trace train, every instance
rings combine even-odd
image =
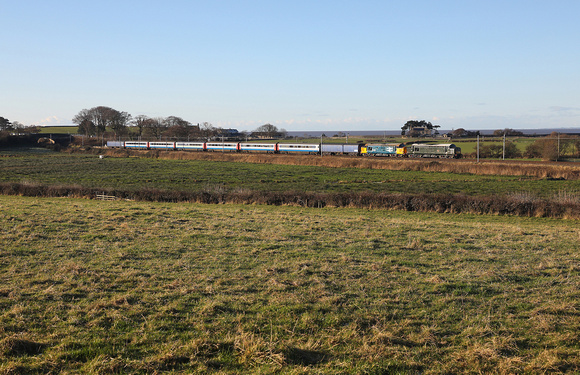
[[[144,141],[107,141],[107,147],[112,148],[134,149],[139,150],[163,150],[213,152],[236,152],[240,153],[247,152],[255,153],[292,154],[344,155],[380,157],[390,157],[453,158],[457,159],[462,157],[461,149],[453,144],[412,144],[408,146],[402,143],[366,144],[361,143],[353,144],[321,143],[270,143],[248,142],[198,142]]]

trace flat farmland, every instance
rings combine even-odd
[[[457,215],[377,210],[230,205],[210,205],[0,196],[0,373],[213,373],[350,374],[409,373],[559,373],[580,371],[580,273],[578,221],[494,216]]]
[[[100,160],[96,155],[73,155],[57,153],[23,154],[0,157],[0,182],[37,183],[57,185],[75,185],[93,188],[130,190],[154,189],[188,191],[213,190],[218,189],[226,191],[298,191],[321,192],[355,192],[431,194],[436,193],[503,196],[513,194],[552,199],[564,196],[577,195],[580,190],[580,179],[555,179],[533,176],[442,172],[435,171],[397,170],[370,168],[343,168],[307,165],[293,165],[223,161],[217,160],[176,160],[156,158],[121,157],[108,157]],[[357,163],[361,159],[297,157],[291,160],[319,161]],[[427,168],[445,166],[446,162],[427,162]],[[398,167],[406,164],[400,161],[384,161],[394,163]],[[267,161],[272,155],[258,156]],[[498,171],[507,168],[493,165]],[[412,167],[416,163],[409,161],[408,165]],[[578,173],[577,169],[570,169],[570,172]],[[167,154],[178,155],[183,153]]]

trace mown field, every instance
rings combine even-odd
[[[318,209],[248,205],[210,205],[0,196],[0,373],[204,373],[236,374],[275,373],[285,374],[484,373],[577,373],[580,369],[580,256],[577,249],[580,238],[577,221],[352,209]]]

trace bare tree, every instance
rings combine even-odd
[[[165,119],[160,117],[156,118],[152,118],[147,121],[145,125],[144,134],[145,136],[156,139],[161,139],[163,133],[167,128],[164,123]]]
[[[187,121],[179,117],[173,116],[169,116],[164,120],[164,124],[167,129],[166,134],[167,136],[180,139],[187,139],[189,135],[191,124]]]
[[[267,123],[259,127],[255,130],[252,133],[253,136],[265,138],[277,138],[283,136],[282,132],[278,130],[279,129],[275,126],[271,124]]]
[[[119,136],[127,133],[127,129],[128,125],[131,120],[131,115],[126,112],[121,112],[113,110],[110,114],[111,116],[109,122],[111,130],[114,130],[115,136]]]
[[[79,126],[79,130],[78,130],[80,134],[89,135],[94,135],[96,132],[96,127],[92,119],[92,111],[89,109],[82,109],[71,121]]]
[[[84,119],[79,125],[78,128],[78,132],[83,135],[89,135],[87,136],[95,135],[96,133],[96,127],[92,121],[88,119]]]
[[[118,111],[112,108],[104,106],[99,106],[88,109],[83,109],[72,119],[75,124],[88,126],[89,122],[95,127],[95,132],[97,135],[105,133],[108,126],[117,134],[119,134],[126,130],[127,125],[131,117],[128,113]]]
[[[216,134],[216,129],[211,123],[207,122],[203,122],[200,126],[200,130],[201,136],[207,139],[211,138],[212,137]]]
[[[152,120],[147,116],[145,115],[138,115],[133,119],[132,124],[137,128],[139,137],[143,135],[144,130],[147,126],[147,123]]]

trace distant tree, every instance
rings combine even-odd
[[[199,130],[199,134],[200,138],[205,139],[210,139],[216,136],[219,128],[213,126],[211,123],[207,122],[202,122],[204,123],[198,124]]]
[[[16,121],[13,124],[15,128],[19,133],[30,134],[38,133],[40,131],[40,127],[35,125],[27,126],[23,125],[23,124]]]
[[[492,144],[490,145],[485,145],[480,148],[480,157],[485,158],[500,158],[504,157],[504,149],[503,144]],[[511,142],[506,142],[505,147],[505,158],[518,158],[522,156],[521,152],[520,152],[515,143]]]
[[[191,125],[189,122],[179,117],[175,116],[170,116],[166,118],[165,117],[164,122],[165,124],[168,128],[174,126],[178,126],[185,127]]]
[[[558,140],[557,142],[558,132],[553,132],[550,136],[536,140],[536,141],[528,146],[525,151],[524,156],[530,158],[541,158],[548,161],[554,161],[558,160],[560,152],[558,149]]]
[[[111,129],[115,134],[117,136],[123,135],[127,133],[128,124],[130,123],[132,116],[126,112],[120,112],[114,110],[110,113],[111,117],[109,121],[109,125]]]
[[[524,134],[523,132],[508,128],[501,130],[501,129],[493,131],[493,136],[504,136],[504,134],[507,136],[523,136]]]
[[[25,125],[17,121],[14,121],[12,124],[13,129],[18,131],[20,132],[25,129]]]
[[[90,136],[95,135],[96,133],[96,127],[92,121],[88,119],[84,119],[78,126],[78,130],[79,134]]]
[[[542,152],[542,156],[543,160],[556,161],[559,159],[560,153],[558,139],[559,134],[557,132],[553,132],[544,140]]]
[[[3,117],[0,117],[0,131],[8,131],[13,130],[13,127],[11,122],[7,119]]]
[[[458,138],[463,137],[467,135],[467,131],[466,130],[462,128],[457,128],[459,129],[455,129],[452,133],[452,135],[454,138]]]
[[[88,135],[92,135],[96,133],[96,126],[93,121],[92,113],[90,109],[83,109],[73,117],[72,122],[78,125],[80,134]]]
[[[162,135],[167,129],[165,125],[165,119],[160,117],[156,118],[152,118],[147,120],[145,124],[144,132],[144,136],[155,139],[161,139]]]
[[[143,135],[144,130],[147,126],[147,125],[151,120],[148,116],[144,115],[138,115],[132,120],[132,125],[137,128],[137,134],[139,137]]]
[[[129,114],[125,112],[121,112],[109,107],[100,106],[98,107],[94,107],[90,109],[82,109],[73,119],[73,123],[74,123],[80,126],[82,123],[89,124],[85,121],[90,121],[95,127],[95,132],[97,135],[105,133],[109,126],[117,135],[122,133],[126,128],[131,118]]]
[[[201,130],[199,122],[198,124],[193,125],[193,124],[189,126],[189,131],[188,135],[190,139],[201,139],[202,133],[201,135]]]
[[[529,158],[541,158],[542,156],[542,148],[540,143],[539,140],[538,140],[533,143],[528,145],[526,148],[524,152],[524,157]]]
[[[560,140],[560,156],[574,156],[577,154],[576,147],[576,143],[578,143],[577,137],[573,136],[567,136],[565,137],[561,137]]]
[[[114,111],[111,107],[100,106],[99,107],[95,107],[89,110],[91,114],[93,122],[96,126],[97,135],[102,134],[106,131],[107,126],[109,125],[112,118],[114,116],[112,111]]]
[[[187,139],[190,134],[192,126],[189,122],[179,117],[174,116],[170,116],[164,120],[164,124],[167,129],[165,134],[169,137],[181,139]]]
[[[480,135],[480,131],[468,131],[462,128],[457,128],[459,129],[454,130],[451,134],[453,138],[471,137],[475,137]]]
[[[275,126],[271,124],[267,123],[259,127],[252,132],[252,135],[256,137],[269,138],[279,138],[284,136],[280,130]]]

